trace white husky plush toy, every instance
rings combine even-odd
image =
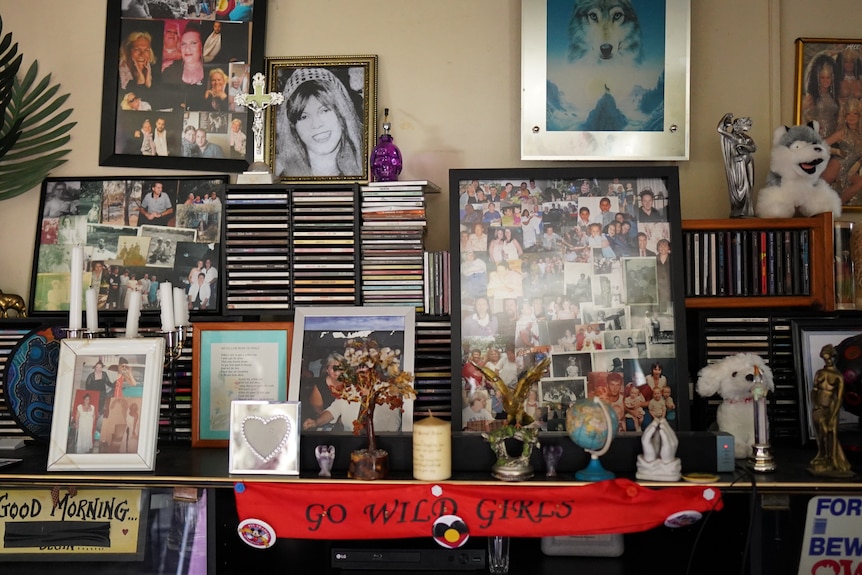
[[[699,373],[696,388],[698,394],[706,398],[718,394],[723,400],[717,409],[716,418],[718,429],[734,436],[735,458],[744,458],[751,455],[751,448],[755,440],[753,394],[755,366],[760,370],[763,384],[770,392],[774,390],[773,373],[760,355],[748,353],[742,353],[729,356],[702,368]]]
[[[830,148],[819,135],[819,125],[817,121],[791,127],[781,126],[774,133],[770,164],[770,172],[767,178],[767,186],[760,190],[757,199],[755,212],[758,217],[767,218],[786,218],[793,217],[797,210],[805,217],[826,212],[832,212],[836,218],[840,216],[842,203],[838,194],[821,177],[830,158]]]

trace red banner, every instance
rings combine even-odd
[[[273,528],[278,538],[303,539],[374,539],[424,537],[431,536],[435,519],[444,515],[457,515],[463,520],[472,536],[531,537],[622,533],[643,531],[662,525],[669,516],[686,511],[701,513],[722,509],[721,493],[716,488],[698,485],[651,489],[624,478],[577,486],[545,487],[535,484],[500,484],[484,485],[453,483],[325,483],[237,483],[235,487],[236,503],[240,521],[251,519],[263,520]]]

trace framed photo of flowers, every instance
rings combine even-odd
[[[157,432],[165,355],[165,340],[160,337],[133,339],[65,339],[61,342],[47,465],[47,471],[91,470],[100,471],[152,470],[155,464]]]
[[[484,432],[506,416],[500,398],[475,365],[491,368],[511,387],[524,373],[549,355],[552,361],[547,373],[528,397],[526,411],[542,430],[560,430],[569,402],[586,394],[606,396],[616,411],[623,430],[636,431],[650,421],[629,417],[624,394],[627,387],[637,388],[645,406],[656,393],[665,395],[666,417],[677,430],[689,429],[682,258],[682,241],[677,167],[649,167],[450,170],[452,278],[452,337],[453,389],[453,428]],[[584,386],[584,380],[609,382],[599,387]],[[622,373],[623,386],[618,377],[607,379],[608,373]]]
[[[233,0],[218,2],[158,2],[135,0],[130,2],[108,2],[102,98],[103,115],[100,136],[99,165],[230,172],[241,172],[249,166],[246,158],[253,145],[249,112],[234,102],[235,95],[251,91],[251,74],[262,69],[267,1],[263,0]]]
[[[354,422],[359,416],[360,403],[340,396],[346,387],[342,375],[345,364],[350,367],[348,375],[361,371],[365,365],[359,355],[351,355],[350,349],[375,349],[380,351],[379,358],[374,361],[376,369],[388,368],[390,375],[393,370],[413,374],[415,343],[415,308],[408,306],[336,307],[297,307],[295,311],[293,344],[290,363],[291,385],[288,391],[288,400],[302,402],[303,433],[354,433]],[[413,419],[413,398],[404,398],[402,407],[393,409],[387,404],[377,406],[374,411],[374,433],[412,431]]]

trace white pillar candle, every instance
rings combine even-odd
[[[415,422],[413,426],[413,475],[415,479],[429,481],[438,481],[447,479],[451,477],[451,429],[450,423],[430,415],[426,418]]]
[[[81,329],[82,315],[83,279],[83,268],[84,254],[82,246],[77,245],[72,248],[71,255],[70,303],[69,312],[69,329],[76,330]]]
[[[160,303],[161,313],[161,328],[163,332],[169,332],[174,330],[176,323],[174,314],[173,289],[170,282],[162,282],[159,286]]]
[[[173,300],[175,323],[179,326],[187,326],[189,323],[189,318],[187,298],[185,290],[179,287],[175,287],[173,290]]]
[[[125,336],[128,338],[134,338],[138,337],[139,317],[140,317],[142,301],[142,293],[135,291],[131,294],[127,316],[126,329]]]
[[[89,331],[94,331],[98,329],[98,298],[96,289],[91,287],[86,290],[86,329]]]

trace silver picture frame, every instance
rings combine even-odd
[[[678,161],[689,159],[690,100],[690,0],[625,0],[612,9],[626,12],[601,14],[598,3],[591,0],[522,0],[522,65],[521,160],[598,160],[621,161],[654,160]],[[614,21],[607,23],[605,38],[594,40],[599,34],[586,32],[588,26],[598,26],[605,17]],[[615,121],[596,121],[599,110],[603,117],[613,116]],[[641,103],[648,97],[659,103],[649,107]],[[592,16],[578,17],[579,11],[592,12]],[[609,53],[603,54],[603,47],[614,46]],[[618,56],[612,49],[621,48]]]

